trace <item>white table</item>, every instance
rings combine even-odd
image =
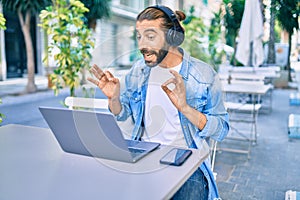
[[[119,162],[66,153],[61,150],[50,129],[41,128],[18,125],[7,125],[0,128],[0,156],[1,160],[0,167],[0,199],[19,200],[19,199],[42,200],[59,200],[72,199],[72,200],[93,199],[168,199],[174,194],[198,167],[208,155],[207,151],[203,149],[197,150],[193,149],[193,153],[186,162],[181,167],[169,166],[160,164],[159,160],[172,146],[162,146],[150,154],[134,164]]]
[[[231,93],[238,94],[247,94],[251,95],[252,99],[251,103],[240,103],[230,102],[229,103],[227,99],[225,104],[226,104],[230,117],[237,113],[249,113],[250,120],[239,116],[235,118],[230,118],[230,122],[234,122],[248,123],[252,125],[249,136],[243,133],[238,128],[231,125],[231,129],[238,133],[238,137],[232,137],[232,135],[228,135],[227,139],[240,140],[249,142],[248,150],[240,150],[232,148],[223,148],[222,150],[235,152],[240,153],[246,153],[249,157],[250,149],[251,145],[257,143],[257,116],[262,104],[259,103],[261,95],[264,95],[273,88],[269,85],[266,85],[246,83],[242,84],[228,84],[224,83],[222,89],[225,94]]]
[[[243,78],[250,79],[264,78],[264,81],[267,83],[272,82],[272,80],[280,77],[280,67],[276,66],[260,67],[252,68],[254,67],[245,66],[241,67],[227,66],[223,66],[219,73],[221,77],[229,76],[229,74],[235,76]]]
[[[270,85],[262,85],[247,83],[249,84],[246,83],[242,84],[223,84],[222,87],[223,92],[228,93],[238,93],[247,94],[260,95],[264,95],[273,87]]]

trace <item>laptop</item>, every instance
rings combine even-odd
[[[103,112],[84,110],[72,110],[64,108],[42,107],[38,107],[45,120],[55,136],[60,146],[65,152],[101,158],[132,163],[136,162],[160,146],[160,143],[129,140],[125,139],[120,128],[117,123],[114,116],[110,112],[104,111]]]

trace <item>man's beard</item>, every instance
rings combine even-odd
[[[150,67],[152,67],[156,66],[162,62],[167,55],[168,54],[168,50],[169,46],[165,45],[164,46],[164,47],[158,51],[158,52],[154,50],[150,50],[146,48],[144,48],[140,50],[143,55],[147,55],[148,54],[156,56],[156,60],[155,62],[151,61],[149,61],[145,60],[145,64]]]

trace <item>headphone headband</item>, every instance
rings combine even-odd
[[[181,27],[181,26],[178,19],[177,18],[174,12],[169,8],[168,7],[159,5],[154,5],[156,6],[151,6],[147,8],[154,8],[160,10],[167,15],[170,20],[171,20],[174,26],[178,26]]]
[[[147,8],[153,8],[157,9],[161,11],[170,19],[173,24],[173,27],[170,29],[169,30],[166,37],[168,43],[174,46],[178,46],[183,42],[184,38],[184,30],[180,24],[179,20],[177,18],[175,13],[169,8],[165,6],[159,5],[154,5],[156,6],[151,6]]]

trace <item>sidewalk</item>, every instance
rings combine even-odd
[[[0,98],[10,95],[16,96],[21,94],[24,93],[26,86],[27,82],[27,78],[11,78],[13,79],[8,79],[4,81],[0,81]],[[43,76],[35,76],[35,84],[36,84],[39,91],[43,91],[48,89],[48,82],[47,77]]]
[[[275,89],[273,93],[273,109],[271,113],[259,113],[258,118],[258,138],[257,145],[251,147],[250,159],[247,159],[247,155],[227,152],[218,152],[216,157],[215,170],[217,173],[217,181],[220,194],[223,200],[284,200],[286,190],[291,190],[300,191],[300,153],[300,139],[295,139],[289,140],[288,135],[288,117],[290,113],[300,114],[300,106],[293,106],[289,105],[289,93],[297,91],[290,89]]]
[[[27,78],[17,78],[9,79],[5,81],[0,81],[0,99],[2,100],[2,104],[0,104],[0,107],[6,106],[11,107],[9,106],[15,105],[24,104],[36,101],[42,101],[46,99],[52,98],[55,96],[53,90],[48,88],[48,81],[47,77],[43,76],[36,76],[35,79],[35,83],[37,86],[37,92],[33,93],[24,93],[27,83]],[[66,96],[70,93],[68,88],[65,88],[61,90],[58,96]]]

